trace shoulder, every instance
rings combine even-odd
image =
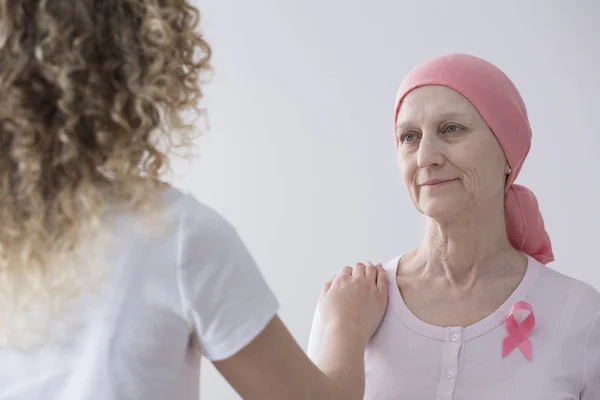
[[[260,333],[277,312],[279,305],[277,300],[267,284],[251,254],[234,227],[214,209],[200,202],[190,195],[175,189],[168,189],[164,194],[164,203],[171,220],[175,222],[178,238],[177,262],[178,282],[185,314],[193,324],[200,341],[204,355],[212,360],[223,360],[238,352]]]
[[[550,267],[544,266],[540,264],[538,281],[531,295],[537,298],[541,301],[562,314],[564,319],[568,320],[575,325],[578,325],[585,329],[591,327],[600,312],[600,292],[591,285],[578,279],[573,278],[561,273]]]
[[[416,254],[416,249],[412,249],[393,258],[384,265],[384,269],[388,272],[388,276],[392,281],[396,281],[400,284],[409,284],[416,275],[421,275],[417,271],[417,269],[420,264]]]
[[[403,255],[398,255],[400,256],[396,256],[390,260],[383,264],[384,269],[389,272],[396,274],[400,263],[400,261],[403,257]]]
[[[164,193],[164,201],[168,218],[175,230],[178,246],[177,264],[183,274],[192,273],[196,274],[201,271],[205,274],[224,276],[238,275],[252,281],[251,275],[259,275],[258,269],[252,255],[234,226],[213,208],[199,201],[191,195],[176,189],[170,189]],[[202,266],[209,266],[210,268],[198,268]]]
[[[162,197],[166,213],[170,219],[179,222],[185,222],[185,226],[199,228],[201,227],[207,230],[214,229],[232,229],[231,224],[218,212],[213,208],[199,201],[192,195],[181,190],[170,187],[163,192]]]
[[[591,285],[581,280],[574,278],[562,273],[551,267],[541,265],[539,277],[539,283],[545,286],[549,290],[558,291],[559,293],[563,293],[569,296],[575,296],[590,303],[594,307],[600,311],[600,292]]]
[[[198,200],[192,195],[177,189],[170,188],[163,193],[163,201],[169,226],[174,229],[183,252],[191,252],[195,254],[201,250],[205,254],[208,249],[213,253],[236,251],[246,251],[237,230],[225,217],[212,207]]]

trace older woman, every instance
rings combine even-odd
[[[368,345],[365,356],[367,381],[365,399],[507,400],[511,399],[584,400],[600,399],[600,294],[590,286],[558,273],[544,266],[553,260],[552,248],[534,194],[527,189],[514,184],[530,147],[531,133],[525,106],[516,88],[506,75],[489,62],[465,54],[451,54],[427,61],[410,72],[399,89],[395,109],[398,158],[404,181],[413,204],[426,218],[427,227],[424,239],[418,247],[391,261],[387,267],[390,278],[398,284],[390,286],[388,309],[382,323]],[[314,358],[319,353],[321,321],[315,317],[308,353]]]

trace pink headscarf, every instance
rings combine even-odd
[[[535,195],[529,189],[513,183],[516,179],[530,148],[532,134],[525,105],[518,91],[510,79],[499,68],[484,60],[467,54],[449,54],[429,60],[419,65],[408,74],[401,84],[396,99],[394,117],[395,126],[402,101],[407,94],[416,88],[429,85],[440,85],[449,87],[460,93],[474,105],[495,135],[512,170],[507,179],[505,193],[505,214],[507,233],[511,244],[517,249],[545,264],[554,260],[551,243],[544,226],[544,222]]]

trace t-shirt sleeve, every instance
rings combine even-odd
[[[600,311],[596,316],[586,340],[584,355],[584,372],[582,389],[580,395],[580,400],[595,400],[600,399]]]
[[[320,316],[319,305],[317,305],[314,315],[308,342],[307,351],[307,355],[312,361],[316,363],[321,349],[322,338],[323,334],[323,327],[322,322]]]
[[[179,252],[180,286],[186,316],[190,321],[201,345],[204,356],[213,361],[223,360],[237,353],[253,340],[276,315],[279,305],[260,272],[253,258],[236,231],[227,221],[211,209],[196,203],[187,209],[187,213],[180,223],[180,247]]]

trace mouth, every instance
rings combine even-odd
[[[421,187],[425,187],[430,188],[442,186],[449,183],[456,181],[458,179],[448,179],[444,180],[440,179],[433,179],[435,180],[430,180],[420,184]]]

